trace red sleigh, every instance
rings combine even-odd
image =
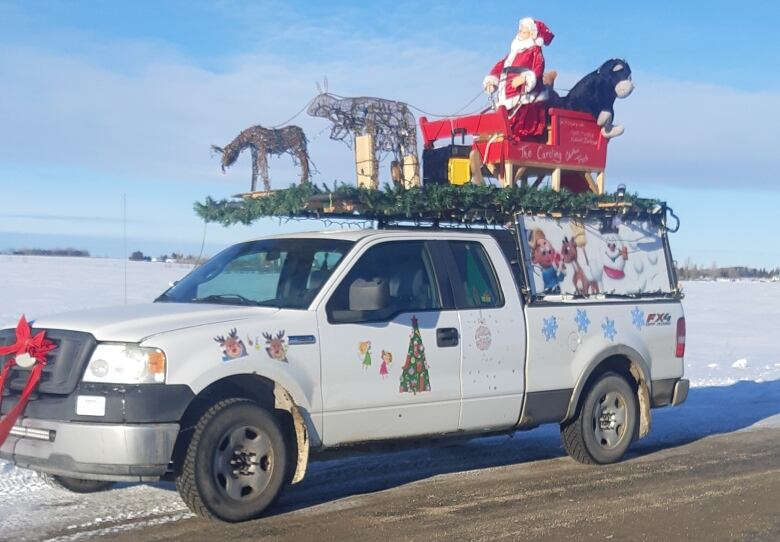
[[[507,110],[502,106],[496,110],[477,115],[451,118],[429,122],[426,117],[419,118],[424,144],[423,165],[426,169],[426,156],[440,149],[434,149],[434,142],[449,138],[454,148],[455,134],[472,136],[471,149],[460,147],[468,153],[468,170],[460,174],[459,181],[451,166],[448,178],[442,179],[440,174],[434,182],[451,182],[459,184],[469,179],[476,184],[483,184],[483,166],[506,187],[518,182],[528,186],[530,178],[535,178],[532,186],[538,186],[549,175],[551,179],[551,187],[555,190],[566,188],[573,192],[604,193],[604,175],[608,140],[601,135],[601,130],[592,116],[586,113],[553,108],[548,111],[550,119],[547,132],[547,141],[518,139],[512,135]],[[466,159],[462,151],[460,161]]]

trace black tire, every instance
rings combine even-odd
[[[100,492],[110,490],[116,482],[99,480],[88,480],[49,474],[43,474],[42,478],[52,485],[72,492],[84,494]]]
[[[198,421],[184,457],[180,475],[175,483],[183,500],[195,514],[208,519],[216,519],[228,522],[237,522],[257,518],[277,498],[284,484],[287,470],[288,454],[283,435],[276,418],[270,413],[251,400],[234,398],[220,401],[208,409]]]
[[[591,386],[574,419],[561,425],[561,435],[564,447],[568,454],[577,461],[587,464],[608,464],[617,462],[622,458],[636,435],[638,426],[638,406],[637,395],[624,377],[612,372],[604,374]]]

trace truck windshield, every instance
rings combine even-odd
[[[275,307],[279,308],[302,309],[307,308],[327,279],[353,245],[350,241],[326,239],[302,238],[256,240],[235,245],[224,250],[193,271],[156,299],[157,302],[204,303]]]

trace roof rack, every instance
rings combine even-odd
[[[264,217],[299,219],[372,221],[381,227],[397,224],[424,227],[486,227],[499,226],[514,222],[516,214],[539,214],[582,217],[591,216],[595,213],[647,216],[651,219],[666,215],[666,204],[657,200],[645,199],[622,192],[611,194],[574,193],[524,187],[503,188],[491,186],[426,185],[409,189],[389,186],[384,189],[369,189],[340,184],[335,189],[321,188],[307,183],[287,189],[236,195],[237,199],[216,201],[210,198],[195,205],[196,212],[207,222],[217,222],[227,225],[239,223],[247,224]]]

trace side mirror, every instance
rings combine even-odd
[[[389,298],[389,287],[387,279],[383,278],[375,278],[371,280],[357,279],[350,285],[349,294],[349,311],[376,311],[387,307]]]

